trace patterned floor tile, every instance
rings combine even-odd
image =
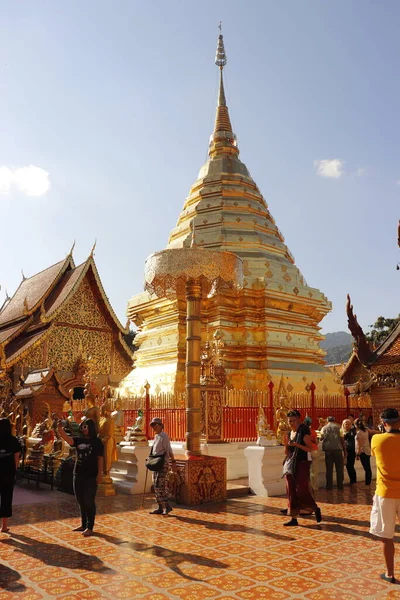
[[[291,592],[295,594],[303,593],[314,588],[319,587],[320,583],[301,577],[296,574],[296,576],[279,579],[273,581],[273,586],[281,589],[284,591]]]
[[[284,600],[289,599],[292,595],[282,592],[278,592],[267,586],[256,586],[246,590],[237,593],[237,596],[246,600],[258,600],[262,599],[269,600]]]
[[[288,530],[282,526],[286,519],[278,511],[287,503],[281,498],[244,497],[218,505],[208,505],[191,509],[176,507],[168,520],[147,514],[153,499],[147,501],[146,509],[139,509],[140,500],[122,496],[98,499],[98,514],[94,536],[88,540],[70,530],[79,523],[74,499],[57,493],[54,503],[47,503],[45,512],[40,505],[16,506],[13,521],[13,536],[0,536],[0,600],[41,600],[49,598],[64,600],[114,600],[136,598],[150,600],[252,600],[264,599],[283,600],[294,598],[301,600],[359,600],[363,597],[373,600],[400,598],[400,586],[390,586],[378,578],[384,568],[380,544],[368,535],[371,494],[360,488],[354,491],[346,490],[341,494],[320,492],[318,500],[325,518],[319,527],[312,518],[301,518],[299,527]],[[400,553],[395,559],[400,574]]]
[[[310,600],[359,600],[362,596],[355,595],[349,591],[342,590],[338,590],[333,587],[329,587],[321,589],[317,592],[314,592],[310,594],[305,594],[305,597]]]
[[[104,587],[103,590],[113,598],[124,600],[128,599],[135,598],[144,594],[151,592],[151,587],[135,581],[129,581],[118,584]]]
[[[202,600],[210,598],[217,598],[221,594],[213,589],[205,585],[199,584],[193,584],[186,587],[179,587],[173,588],[169,590],[170,594],[171,594],[183,600]]]
[[[252,579],[247,578],[232,574],[233,575],[224,575],[210,580],[208,583],[222,590],[229,591],[236,591],[249,586],[254,583]]]

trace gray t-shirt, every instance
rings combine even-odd
[[[331,422],[324,426],[321,431],[322,443],[322,450],[325,451],[343,450],[343,445],[341,441],[341,434],[339,425],[335,423]]]

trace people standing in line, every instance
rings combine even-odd
[[[345,443],[338,424],[335,423],[335,419],[332,415],[327,418],[327,423],[321,430],[320,438],[322,441],[322,449],[325,454],[326,476],[326,489],[330,491],[333,487],[333,468],[335,465],[337,486],[338,490],[343,490],[344,476],[344,461],[347,457]]]
[[[371,453],[371,449],[369,433],[365,426],[364,422],[360,418],[355,421],[356,430],[355,443],[356,459],[361,461],[363,467],[365,472],[365,485],[370,485],[372,478],[372,473],[370,463]]]
[[[300,509],[315,513],[317,523],[321,522],[322,518],[320,509],[316,503],[310,485],[310,466],[311,462],[307,455],[313,451],[309,427],[303,423],[301,423],[299,410],[292,410],[287,413],[289,426],[291,427],[291,431],[285,440],[285,447],[286,461],[291,463],[290,472],[286,472],[286,486],[289,506],[288,513],[291,518],[284,526],[297,526],[298,522],[297,518],[300,513]]]
[[[370,533],[380,538],[383,545],[383,552],[386,568],[386,572],[379,575],[382,579],[391,583],[396,583],[394,572],[394,559],[395,551],[393,538],[395,533],[396,519],[400,519],[400,418],[398,410],[389,407],[383,411],[381,415],[385,433],[373,437],[371,445],[372,449],[372,455],[376,457],[377,479],[377,484],[372,506],[370,522]]]
[[[18,467],[21,451],[21,447],[17,438],[13,436],[10,420],[3,417],[0,421],[0,517],[2,521],[1,533],[9,533],[8,520],[12,515],[12,503],[16,472]]]
[[[81,532],[86,537],[92,535],[95,521],[96,509],[95,499],[98,486],[102,480],[104,446],[102,442],[97,436],[97,432],[96,423],[91,419],[86,419],[79,426],[80,437],[71,437],[64,431],[61,420],[58,423],[58,432],[63,439],[72,447],[76,449],[76,458],[73,475],[73,487],[75,496],[80,508],[81,516],[81,526],[76,527],[73,531]]]
[[[349,419],[345,419],[342,424],[342,431],[345,444],[346,448],[346,468],[350,481],[350,485],[354,485],[357,481],[357,477],[355,468],[356,452],[355,448],[356,428],[354,427]]]
[[[311,445],[313,449],[311,453],[310,479],[310,483],[313,490],[315,493],[318,489],[319,485],[319,475],[318,448],[318,439],[316,431],[312,426],[312,421],[311,417],[307,416],[304,420],[304,424],[309,427],[310,433]]]
[[[149,513],[152,514],[166,515],[173,510],[169,503],[169,499],[167,481],[167,475],[169,471],[170,461],[174,466],[175,460],[169,437],[164,430],[163,421],[159,418],[153,418],[150,425],[155,433],[154,441],[151,452],[153,456],[157,456],[164,455],[164,462],[160,471],[153,471],[153,480],[154,490],[158,507]]]

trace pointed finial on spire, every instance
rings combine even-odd
[[[26,278],[24,274],[23,269],[21,269],[22,281],[25,281],[26,279]]]
[[[219,26],[220,31],[217,48],[215,60],[215,64],[222,70],[225,65],[226,65],[227,61],[226,53],[225,51],[222,32],[222,24],[221,20]]]
[[[90,257],[93,258],[95,249],[96,248],[97,240],[96,238],[90,253]]]
[[[76,240],[74,239],[72,246],[69,252],[68,256],[72,256],[75,246]]]
[[[219,155],[238,155],[239,151],[237,147],[236,137],[233,132],[226,101],[223,78],[223,69],[227,61],[222,32],[222,24],[221,21],[219,26],[220,32],[218,39],[217,49],[215,59],[215,64],[220,68],[220,78],[217,109],[214,130],[210,140],[209,151],[210,158],[213,158]]]

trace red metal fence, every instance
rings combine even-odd
[[[304,392],[289,393],[285,389],[283,395],[281,386],[276,391],[271,380],[267,390],[259,391],[228,389],[221,389],[221,400],[222,420],[221,441],[230,442],[251,442],[257,440],[257,424],[260,408],[262,408],[270,428],[274,431],[277,427],[275,412],[281,405],[283,396],[286,407],[299,410],[302,417],[311,416],[315,430],[319,427],[319,418],[325,419],[329,416],[334,416],[338,424],[351,413],[357,418],[362,412],[367,419],[372,416],[370,400],[367,396],[353,397],[345,390],[344,395],[338,394],[316,393],[316,386],[312,383],[306,387]],[[172,441],[185,441],[186,421],[185,399],[183,394],[177,395],[162,393],[150,395],[148,389],[141,396],[122,400],[125,430],[135,423],[139,409],[143,411],[145,424],[144,429],[148,438],[152,439],[154,434],[149,424],[154,417],[160,417],[163,421],[166,429]],[[78,423],[81,419],[83,406],[74,401],[74,418]]]

